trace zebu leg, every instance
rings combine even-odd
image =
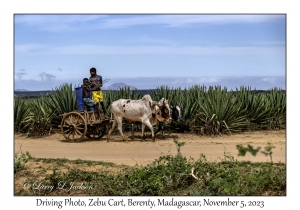
[[[118,128],[119,132],[121,135],[123,139],[124,142],[125,140],[125,139],[124,135],[122,131],[122,125],[123,117],[120,117],[116,118],[118,124]]]
[[[155,138],[153,126],[151,124],[149,120],[147,120],[146,122],[145,120],[145,124],[150,128],[152,136],[152,141],[155,142]]]
[[[160,131],[162,131],[162,138],[165,138],[164,133],[163,127],[163,123],[159,121],[158,130],[153,134],[155,135]]]
[[[112,127],[109,131],[107,137],[107,142],[109,142],[110,137],[111,133],[115,127],[117,123],[116,119],[114,119]]]
[[[142,121],[142,132],[141,137],[142,141],[145,141],[145,137],[144,133],[145,127],[145,125]]]
[[[160,131],[162,126],[160,120],[159,122],[158,129],[155,133],[155,135]]]
[[[134,140],[134,123],[132,123],[132,140]]]

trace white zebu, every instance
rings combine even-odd
[[[126,121],[134,122],[138,121],[142,123],[142,134],[141,136],[144,140],[144,130],[146,125],[150,128],[152,136],[152,140],[155,141],[154,131],[152,125],[155,125],[159,121],[163,122],[171,119],[170,113],[170,109],[166,100],[162,106],[158,104],[151,99],[150,95],[146,94],[141,100],[120,99],[112,103],[111,110],[114,116],[114,119],[112,127],[109,132],[107,138],[108,142],[111,134],[117,123],[118,125],[118,129],[124,141],[125,139],[124,135],[122,131],[122,125],[123,119],[128,120]]]

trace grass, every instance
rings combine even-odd
[[[238,161],[226,153],[220,161],[210,162],[203,154],[197,159],[188,158],[181,155],[180,150],[185,143],[173,140],[177,147],[177,155],[161,155],[151,163],[145,166],[138,166],[132,167],[99,161],[56,159],[37,158],[31,157],[23,169],[15,172],[15,195],[19,196],[30,195],[80,195],[103,196],[180,196],[184,195],[189,196],[262,196],[270,195],[286,196],[286,164],[282,163]],[[38,190],[35,183],[43,183],[44,188]],[[54,186],[51,191],[48,186]],[[25,182],[27,187],[25,189],[24,184]]]

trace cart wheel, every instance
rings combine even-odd
[[[106,131],[107,128],[105,124],[101,124],[103,125],[100,125],[96,127],[94,127],[88,128],[86,135],[88,138],[93,139],[100,139],[105,135]]]
[[[82,140],[85,136],[87,131],[87,124],[83,116],[76,112],[71,112],[67,114],[66,114],[62,120],[61,125],[61,131],[66,140],[73,141],[78,141]]]

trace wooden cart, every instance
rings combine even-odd
[[[111,120],[105,116],[102,110],[100,110],[100,116],[98,112],[95,108],[90,108],[84,105],[82,93],[82,87],[76,89],[76,95],[77,107],[78,109],[72,112],[61,114],[62,120],[60,125],[61,131],[66,140],[74,142],[78,142],[82,140],[86,137],[90,139],[101,139],[105,135],[107,130],[107,126],[109,125]],[[91,109],[89,112],[87,108]]]

